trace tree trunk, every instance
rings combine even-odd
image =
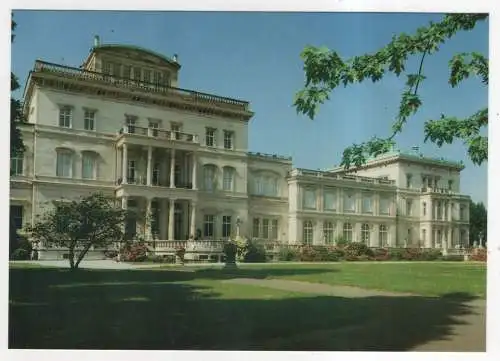
[[[74,258],[75,254],[74,253],[74,244],[72,244],[69,248],[69,255],[70,269],[73,270],[77,269],[78,265],[75,265]]]
[[[94,242],[89,242],[85,247],[80,253],[77,258],[76,267],[78,267],[80,263],[83,259],[84,257],[91,247],[93,243]]]

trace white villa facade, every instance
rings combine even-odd
[[[64,198],[69,199],[99,191],[117,198],[124,208],[136,210],[136,217],[129,220],[125,226],[128,236],[138,235],[151,242],[181,241],[193,236],[201,240],[220,240],[240,234],[273,242],[288,243],[333,244],[338,237],[367,243],[371,246],[414,246],[451,248],[468,243],[469,221],[469,197],[460,193],[460,171],[464,168],[460,163],[422,157],[417,151],[406,153],[396,151],[372,160],[354,174],[346,174],[339,168],[323,171],[293,169],[291,158],[248,152],[248,125],[253,115],[247,102],[179,88],[179,64],[175,55],[172,59],[148,50],[124,45],[101,45],[97,39],[88,57],[79,69],[37,60],[27,82],[24,97],[24,111],[28,122],[20,125],[26,149],[25,156],[11,160],[10,205],[16,228],[32,223],[50,201]]]

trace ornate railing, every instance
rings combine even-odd
[[[229,106],[242,111],[249,111],[249,103],[245,101],[200,92],[158,84],[130,79],[112,75],[105,74],[80,68],[75,68],[58,64],[37,60],[34,67],[34,72],[55,73],[63,75],[66,77],[103,82],[117,86],[134,90],[139,90],[164,95],[177,97],[181,99],[195,102]]]
[[[125,126],[119,130],[119,135],[128,134],[144,136],[162,139],[172,140],[193,143],[199,143],[199,139],[198,135],[194,134],[181,132],[171,131],[161,129],[149,128],[134,126],[128,125],[130,126]]]
[[[289,161],[292,160],[292,157],[288,156],[282,156],[275,154],[270,154],[258,152],[248,152],[247,154],[250,156],[263,158],[270,159],[285,160]]]
[[[313,170],[298,168],[293,170],[288,174],[291,176],[308,176],[320,178],[326,178],[351,181],[367,183],[372,184],[395,185],[395,181],[394,180],[375,178],[345,174],[341,174],[324,171],[317,170]]]

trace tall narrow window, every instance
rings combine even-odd
[[[126,124],[128,128],[128,133],[132,134],[135,133],[136,124],[137,118],[136,116],[128,115],[126,115]]]
[[[260,230],[260,219],[258,218],[254,218],[253,221],[253,231],[252,233],[254,238],[259,238],[261,237]]]
[[[269,239],[269,219],[265,218],[262,221],[262,238],[267,239]]]
[[[10,219],[12,223],[11,226],[15,227],[14,228],[14,229],[19,230],[23,228],[23,215],[24,211],[23,206],[19,205],[10,205]]]
[[[353,228],[351,223],[344,223],[343,230],[343,236],[344,240],[348,242],[352,242],[353,240]]]
[[[144,82],[149,83],[153,82],[152,81],[152,75],[151,70],[145,69],[143,71]]]
[[[410,174],[406,174],[406,188],[412,188],[412,175]]]
[[[233,191],[234,183],[234,168],[228,167],[224,167],[223,170],[223,190],[228,191]]]
[[[380,214],[385,215],[389,215],[390,213],[390,202],[389,198],[381,196],[380,199]]]
[[[388,237],[388,233],[387,226],[385,225],[380,225],[379,228],[379,240],[380,246],[385,247],[387,244]]]
[[[127,179],[127,183],[135,183],[136,177],[136,161],[134,160],[128,160]]]
[[[449,190],[451,191],[453,187],[453,180],[448,180],[448,190]]]
[[[427,212],[427,204],[428,203],[424,202],[422,204],[422,212],[423,216],[426,216]]]
[[[148,123],[148,125],[151,130],[151,135],[155,137],[159,136],[158,135],[158,130],[160,126],[160,121],[155,119],[150,119]]]
[[[278,240],[278,219],[272,219],[270,225],[270,239],[274,240]]]
[[[363,194],[362,207],[362,212],[365,213],[373,213],[372,204],[372,195],[366,194],[364,196]]]
[[[141,80],[141,68],[137,67],[134,67],[133,70],[133,74],[134,80],[138,81],[139,83]]]
[[[264,180],[262,176],[256,176],[255,179],[255,194],[258,195],[263,195],[265,194],[264,189]]]
[[[112,68],[112,64],[111,63],[107,61],[103,61],[102,66],[102,73],[106,75],[111,75]]]
[[[152,184],[156,186],[160,185],[160,164],[159,162],[155,162],[153,166],[152,177]]]
[[[409,216],[413,216],[413,200],[411,199],[406,199],[406,215]]]
[[[178,123],[171,123],[171,131],[174,136],[175,139],[180,139],[181,133],[181,125]]]
[[[224,149],[233,149],[233,144],[234,132],[232,131],[224,130]]]
[[[311,245],[313,242],[313,226],[312,221],[304,221],[303,228],[303,242],[306,244]]]
[[[206,128],[206,146],[211,147],[215,147],[216,145],[216,139],[215,132],[216,134],[216,129],[212,128]]]
[[[23,169],[24,157],[21,155],[11,158],[10,167],[11,176],[12,175],[23,175],[24,173]]]
[[[59,110],[59,126],[62,127],[67,128],[71,128],[72,124],[72,108],[68,106],[61,106]]]
[[[304,208],[309,209],[316,209],[316,191],[313,189],[304,189]]]
[[[122,69],[122,77],[126,79],[130,79],[131,77],[131,66],[127,65],[124,65]]]
[[[82,178],[85,179],[96,179],[96,158],[94,154],[89,152],[84,152],[82,155]]]
[[[337,199],[335,190],[331,189],[333,190],[325,190],[324,193],[324,210],[328,210],[331,211],[336,209],[336,205]]]
[[[325,244],[333,244],[334,240],[334,227],[332,222],[328,221],[324,221],[323,226],[323,230],[324,240]]]
[[[93,110],[85,109],[84,112],[84,129],[92,131],[95,130],[95,118],[96,112]]]
[[[369,246],[370,244],[370,225],[368,224],[362,224],[361,231],[361,239],[362,243],[364,243]]]
[[[214,238],[215,234],[214,235],[215,223],[215,216],[213,215],[205,215],[204,218],[204,237],[209,240]]]
[[[355,199],[355,195],[351,192],[346,191],[344,194],[344,211],[347,212],[355,212],[356,210]]]
[[[72,153],[68,151],[64,150],[62,150],[57,152],[57,158],[56,175],[59,177],[72,177]]]
[[[212,191],[216,189],[216,169],[217,171],[216,166],[208,164],[210,165],[205,165],[203,169],[204,174],[203,174],[205,190]]]
[[[223,216],[222,219],[222,236],[225,238],[227,238],[231,236],[231,216]]]

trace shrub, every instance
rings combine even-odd
[[[485,262],[487,261],[487,253],[486,249],[476,249],[470,257],[470,261],[474,261]]]
[[[344,247],[344,249],[346,256],[351,257],[368,256],[372,257],[374,254],[373,252],[366,244],[358,242],[351,242]]]
[[[174,263],[175,261],[175,256],[169,255],[155,255],[157,256],[152,256],[147,258],[147,259],[149,262],[158,263]]]
[[[373,251],[373,259],[377,261],[386,261],[390,259],[390,254],[388,249],[383,248],[379,248],[374,250]]]
[[[340,236],[335,239],[335,243],[337,247],[341,247],[341,248],[345,246],[350,243],[350,242],[341,236]]]
[[[252,263],[265,262],[267,260],[265,247],[262,243],[255,240],[249,240],[246,245],[246,247],[243,259],[244,262]]]
[[[311,246],[308,245],[306,246],[301,247],[299,255],[299,260],[303,262],[312,262],[317,261],[317,251]]]
[[[298,261],[299,259],[299,251],[295,248],[288,247],[286,246],[281,246],[277,256],[279,261]]]
[[[464,256],[462,255],[447,255],[442,257],[441,256],[441,260],[445,261],[449,261],[454,262],[464,261]]]
[[[30,259],[30,254],[27,250],[22,248],[15,249],[12,253],[10,258],[13,260],[26,260]]]
[[[120,251],[122,255],[122,260],[126,262],[144,262],[147,258],[147,249],[146,245],[142,242],[127,242]]]
[[[423,250],[421,251],[419,260],[426,261],[432,261],[442,259],[442,251],[437,249],[432,249],[430,250]],[[463,260],[463,256],[459,256],[462,258],[460,260],[464,261]]]
[[[118,253],[118,251],[114,250],[107,250],[105,251],[104,252],[104,256],[109,259],[113,259],[117,257]]]

